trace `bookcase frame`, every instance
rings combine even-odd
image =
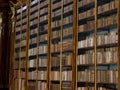
[[[72,66],[72,90],[77,90],[77,66],[76,62],[77,58],[77,51],[78,45],[77,47],[78,39],[78,31],[77,33],[78,27],[78,22],[77,24],[78,16],[78,9],[77,4],[78,6],[78,0],[73,0],[73,17],[73,31],[72,40],[73,44],[72,51],[73,49]],[[52,10],[51,8],[52,4],[52,0],[49,0],[48,7],[48,39],[47,41],[48,45],[48,51],[47,58],[48,56],[47,65],[47,83],[47,90],[50,90],[50,75],[51,71],[50,67],[51,57],[50,53],[51,51],[51,21],[52,23],[51,16]],[[24,6],[26,4],[28,8],[27,9],[27,26],[26,33],[27,31],[26,38],[27,42],[26,43],[26,51],[25,74],[25,86],[24,84],[25,90],[28,90],[28,62],[29,58],[28,54],[29,46],[29,29],[30,25],[29,21],[30,7],[30,0],[27,0],[26,3],[23,3]],[[97,64],[96,59],[97,61],[96,53],[97,55],[97,30],[97,0],[94,0],[95,7],[94,10],[94,24],[95,22],[94,29],[94,54],[95,52],[94,59],[94,88],[95,86],[94,90],[97,90],[96,74],[97,68],[96,69]],[[14,90],[14,77],[13,79],[14,68],[13,63],[14,65],[14,58],[15,52],[14,54],[15,48],[15,26],[13,25],[12,29],[14,29],[14,33],[13,31],[11,35],[12,36],[11,43],[12,41],[11,45],[12,51],[11,50],[10,67],[11,65],[10,72],[10,76],[9,74],[10,79],[9,83],[10,87],[11,90]],[[120,22],[120,0],[118,0],[118,5],[117,14],[118,18],[117,22],[118,32],[118,61],[117,59],[118,63],[117,65],[118,69],[118,90],[120,89],[120,55]],[[61,43],[60,48],[61,48],[60,53],[60,90],[62,90],[62,45]],[[37,75],[36,82],[36,86],[38,83],[38,51],[38,46],[39,40],[37,39],[37,52],[36,65]],[[63,36],[62,37],[63,14],[63,0],[62,1],[62,6],[61,11],[62,9],[61,18],[61,32],[60,41],[63,42],[62,40]],[[21,11],[21,22],[20,29],[21,27],[20,33],[21,35],[22,25],[22,10]],[[19,78],[20,76],[20,63],[19,65]],[[40,16],[38,12],[38,19],[40,18],[39,15]],[[37,37],[38,39],[38,34],[37,32]],[[38,25],[37,23],[38,27],[39,27],[39,22]],[[39,6],[38,4],[38,8],[39,10]],[[22,8],[22,6],[20,7]],[[16,8],[18,8],[17,6]],[[21,45],[20,46],[21,48]],[[19,79],[20,81],[20,78]]]

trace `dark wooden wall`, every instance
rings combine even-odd
[[[9,11],[7,10],[5,10],[1,13],[3,13],[2,16],[3,20],[2,24],[2,28],[0,42],[1,40],[0,45],[0,90],[4,88],[9,88],[9,66],[10,62],[9,64],[10,60],[10,29],[9,24],[10,26],[9,21]]]
[[[2,13],[2,20],[3,20],[2,24],[2,28],[0,36],[0,90],[9,90],[9,80],[10,64],[10,48],[11,40],[10,42],[11,34],[11,28],[10,17],[9,12],[10,14],[9,1],[10,0],[0,0],[0,13]],[[14,2],[17,0],[11,0]]]

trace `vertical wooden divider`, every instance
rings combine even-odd
[[[37,86],[37,90],[38,90],[38,76],[39,64],[39,55],[38,57],[39,53],[39,29],[40,17],[40,11],[39,13],[40,9],[39,11],[40,7],[39,9],[40,1],[41,0],[37,0],[38,4],[37,9],[38,7],[38,24],[37,22],[38,27],[36,28],[38,28],[37,37],[37,54],[36,65],[37,75],[36,82]]]
[[[22,12],[23,6],[21,4],[20,8],[21,6],[21,13],[20,11],[21,16],[20,21],[21,19],[20,26],[20,51],[19,64],[19,75],[18,86],[18,90],[20,90],[20,85],[21,79],[20,74],[21,76],[20,72],[21,74],[21,37],[22,25],[22,21],[23,23],[22,18],[23,10]]]
[[[63,55],[62,56],[63,46],[62,48],[63,40],[63,8],[64,10],[63,5],[64,0],[61,0],[62,4],[61,5],[61,23],[60,36],[60,90],[62,90],[62,57]]]
[[[28,62],[29,58],[28,54],[29,48],[29,10],[30,4],[30,0],[28,0],[26,1],[27,9],[27,20],[26,33],[26,45],[27,43],[26,48],[26,60],[25,73],[25,90],[28,90]]]
[[[10,67],[9,80],[9,89],[12,90],[14,89],[14,76],[13,78],[14,74],[14,67],[15,53],[14,55],[15,47],[15,29],[16,21],[15,23],[16,17],[16,13],[14,18],[10,20],[11,24],[11,29],[10,36],[11,34],[10,43],[11,41],[10,48]],[[15,9],[15,8],[14,7],[14,9]]]
[[[118,35],[118,55],[117,56],[118,62],[117,66],[118,64],[118,83],[117,81],[118,85],[118,90],[120,90],[120,0],[118,0],[117,5],[117,9],[118,7],[117,12],[117,19],[118,17],[117,21]]]
[[[47,36],[48,40],[48,51],[47,58],[48,56],[47,63],[47,90],[50,90],[50,74],[51,68],[50,67],[51,57],[50,53],[51,55],[51,0],[47,0],[49,1],[48,4],[48,38]]]
[[[94,20],[95,18],[94,23],[94,90],[98,89],[97,88],[96,77],[96,69],[97,71],[96,67],[96,63],[97,57],[96,58],[97,50],[97,43],[95,42],[97,42],[96,38],[97,38],[96,34],[97,30],[97,0],[94,0],[94,7],[95,5],[94,10]]]
[[[72,90],[76,90],[76,84],[77,86],[76,80],[77,76],[76,78],[76,59],[77,51],[76,53],[77,43],[77,37],[78,39],[77,34],[77,24],[78,26],[77,21],[77,0],[73,0],[73,30],[72,34],[73,32],[72,36],[73,40],[72,39],[73,43],[72,41],[73,48],[73,52],[72,61]]]

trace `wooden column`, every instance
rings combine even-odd
[[[76,90],[76,56],[77,52],[76,54],[77,42],[77,37],[78,39],[77,34],[77,24],[78,26],[77,21],[77,0],[73,0],[73,33],[72,31],[73,35],[72,37],[73,39],[73,44],[72,42],[73,48],[73,52],[72,65],[72,90]]]

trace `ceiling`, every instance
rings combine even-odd
[[[9,1],[13,1],[15,4],[16,0],[0,0],[0,12],[5,9],[9,8]]]

